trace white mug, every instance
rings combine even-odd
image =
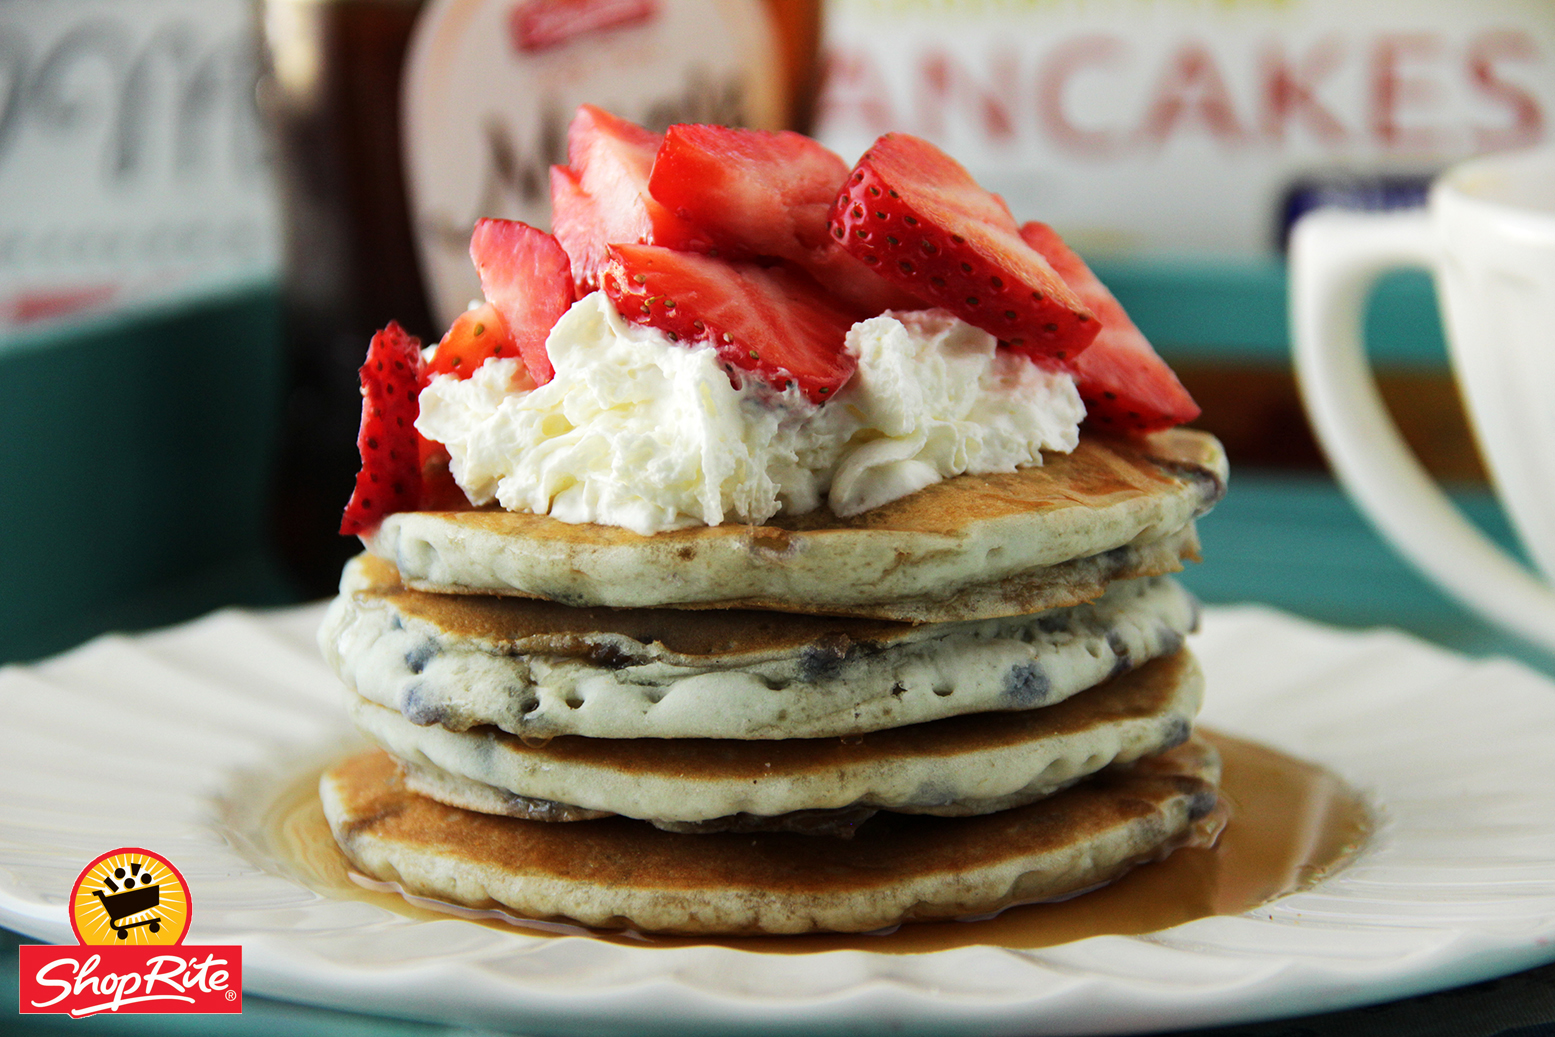
[[[1293,231],[1291,253],[1292,330],[1297,375],[1310,418],[1333,467],[1348,491],[1372,520],[1415,565],[1489,619],[1555,652],[1555,311],[1555,149],[1486,156],[1457,166],[1435,180],[1426,209],[1386,215],[1320,211],[1305,216]],[[1427,266],[1435,275],[1454,372],[1498,494],[1541,579],[1518,564],[1462,516],[1409,451],[1380,400],[1366,361],[1361,324],[1369,290],[1383,273],[1404,266]]]

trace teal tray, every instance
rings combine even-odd
[[[267,284],[192,303],[163,307],[0,341],[0,530],[4,531],[0,577],[0,662],[45,656],[105,630],[166,624],[227,603],[280,603],[287,593],[265,554],[265,508],[281,394],[280,309],[278,289]]]
[[[1094,263],[1095,272],[1112,290],[1131,317],[1167,361],[1246,363],[1289,365],[1287,266],[1281,261],[1213,262],[1187,259],[1177,263],[1103,260]],[[1446,353],[1432,280],[1425,272],[1410,270],[1391,273],[1379,282],[1368,313],[1367,342],[1374,362],[1387,367],[1439,368],[1446,364]]]

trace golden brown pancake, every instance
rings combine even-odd
[[[776,519],[765,525],[698,527],[643,536],[617,527],[565,523],[547,516],[491,510],[391,514],[365,542],[370,552],[395,564],[409,586],[442,593],[482,592],[542,598],[581,607],[732,607],[892,618],[915,622],[1020,614],[1085,600],[1118,576],[1175,572],[1184,556],[1197,557],[1190,523],[1216,502],[1225,488],[1226,458],[1212,435],[1175,428],[1140,440],[1084,437],[1073,454],[1047,456],[1043,465],[1005,474],[955,477],[851,518],[839,519],[825,510]]]
[[[1116,582],[1094,602],[1029,616],[919,625],[864,619],[753,611],[579,608],[517,597],[435,594],[406,589],[389,563],[364,555],[350,563],[318,636],[324,656],[349,689],[419,725],[437,724],[455,731],[486,724],[532,739],[572,734],[603,738],[802,738],[852,734],[985,710],[1028,708],[1060,701],[1130,667],[1176,650],[1197,623],[1195,599],[1167,577]]]
[[[536,744],[486,726],[462,732],[411,724],[396,712],[356,697],[348,708],[359,729],[417,772],[411,786],[457,806],[527,817],[535,799],[658,822],[706,822],[739,814],[769,817],[798,811],[876,809],[959,817],[1007,809],[1050,794],[1109,765],[1164,751],[1186,740],[1202,700],[1202,673],[1186,648],[1054,705],[1026,710],[972,714],[848,737],[756,741],[724,739],[607,739],[567,736]],[[442,776],[466,780],[462,795],[451,794],[460,784]]]
[[[1195,825],[1215,804],[1218,761],[1207,744],[1194,740],[1167,753],[1111,770],[1031,805],[976,817],[944,818],[881,813],[862,825],[851,841],[785,833],[680,835],[620,817],[560,824],[497,817],[447,806],[406,790],[394,760],[376,751],[352,758],[324,773],[320,789],[326,815],[340,845],[357,868],[373,878],[397,882],[409,893],[482,908],[501,907],[527,918],[568,918],[589,926],[693,934],[732,934],[872,931],[906,921],[986,914],[1009,905],[1064,897],[1110,880],[1135,864],[1158,856],[1195,836]]]

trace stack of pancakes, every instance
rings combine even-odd
[[[381,748],[327,771],[320,790],[336,838],[357,869],[426,897],[599,927],[705,934],[871,931],[909,920],[973,916],[1086,890],[1191,840],[1214,805],[1219,762],[1191,733],[1203,682],[1183,640],[1198,618],[1194,600],[1167,576],[1198,551],[1194,523],[1224,492],[1226,460],[1212,436],[1180,428],[1135,441],[1084,437],[1077,451],[1011,474],[957,477],[848,520],[821,512],[750,526],[699,527],[645,537],[624,530],[491,510],[391,514],[349,565],[320,635],[325,655],[349,689],[352,720]]]

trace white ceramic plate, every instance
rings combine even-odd
[[[637,948],[583,938],[539,939],[452,919],[418,921],[362,901],[324,899],[258,861],[245,832],[264,802],[308,760],[322,760],[349,740],[336,685],[312,647],[318,607],[263,614],[230,611],[150,636],[104,638],[43,664],[0,670],[0,923],[40,939],[73,943],[64,902],[79,869],[105,849],[148,845],[178,864],[195,898],[190,943],[243,943],[247,991],[335,1007],[448,1022],[545,1030],[1023,1033],[1144,1031],[1246,1021],[1350,1007],[1479,980],[1555,959],[1555,684],[1510,661],[1473,662],[1392,632],[1342,633],[1261,609],[1210,610],[1195,645],[1210,679],[1206,723],[1327,765],[1373,797],[1384,817],[1361,858],[1314,888],[1241,916],[1204,919],[1143,937],[1101,937],[1032,952],[981,946],[915,956],[846,952],[775,956],[711,947]]]

